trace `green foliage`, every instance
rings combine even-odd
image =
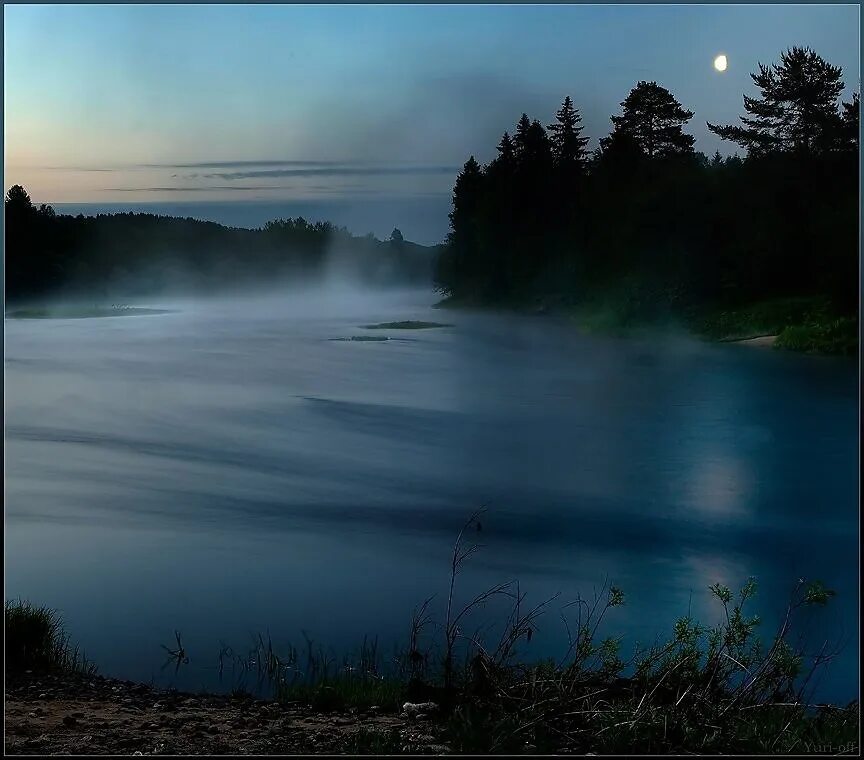
[[[580,641],[561,662],[516,666],[496,671],[495,688],[486,699],[461,702],[445,725],[447,739],[454,751],[465,753],[515,752],[552,753],[564,751],[582,753],[781,753],[812,750],[817,746],[852,747],[857,738],[858,702],[845,708],[808,706],[804,689],[810,678],[803,647],[790,644],[791,618],[804,605],[826,601],[831,593],[819,583],[799,583],[790,601],[786,619],[766,647],[757,638],[758,618],[744,613],[744,604],[756,595],[756,580],[751,577],[736,594],[726,584],[713,584],[709,590],[722,606],[721,621],[708,627],[686,616],[675,622],[670,640],[636,652],[628,664],[619,659],[620,642],[612,637],[593,643],[598,620],[610,605],[578,605],[584,613],[576,632]],[[621,679],[620,672],[629,670],[633,676]],[[611,587],[607,600],[618,597]]]
[[[806,586],[805,601],[808,604],[816,604],[824,606],[837,592],[826,588],[821,581],[813,581]]]
[[[692,323],[695,330],[707,337],[720,340],[737,340],[766,335],[778,335],[788,328],[800,325],[820,323],[831,318],[833,307],[827,299],[819,297],[793,297],[787,298],[770,299],[747,305],[704,313],[695,318]]]
[[[847,355],[854,355],[858,349],[858,319],[839,317],[823,323],[813,322],[801,325],[792,325],[783,329],[775,343],[776,347],[806,352]]]
[[[57,612],[46,607],[39,607],[22,600],[6,600],[5,605],[4,625],[5,647],[5,665],[10,672],[19,672],[25,670],[53,670],[95,673],[95,666],[87,661],[77,648],[72,646]]]

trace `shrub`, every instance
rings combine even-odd
[[[6,667],[12,672],[27,670],[63,670],[95,673],[95,667],[80,654],[77,646],[72,646],[63,626],[62,620],[57,612],[46,607],[38,607],[20,599],[5,601],[5,651]]]

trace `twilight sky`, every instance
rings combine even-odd
[[[565,94],[582,110],[592,149],[631,87],[640,79],[659,81],[696,115],[689,125],[699,151],[735,152],[706,131],[705,121],[732,122],[742,111],[742,93],[754,94],[748,74],[792,45],[808,45],[844,70],[847,94],[859,87],[858,7],[853,5],[671,6],[546,5],[206,6],[4,6],[5,64],[5,186],[21,182],[38,202],[290,201],[413,198],[448,195],[459,166],[473,152],[482,162],[492,157],[498,138],[524,111],[548,125]],[[728,56],[729,69],[721,75],[712,68],[713,57],[722,52]]]

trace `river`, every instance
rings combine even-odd
[[[385,650],[406,639],[412,609],[431,594],[437,615],[446,592],[453,540],[471,510],[485,504],[479,550],[457,579],[459,599],[496,582],[518,579],[530,602],[561,592],[553,607],[600,588],[606,579],[625,590],[626,604],[607,615],[608,633],[624,635],[623,654],[637,641],[649,643],[686,613],[717,623],[721,611],[706,589],[717,580],[738,587],[752,574],[760,585],[752,607],[770,634],[798,577],[821,579],[839,595],[809,623],[816,647],[822,633],[847,643],[819,685],[822,698],[844,702],[856,696],[858,683],[858,395],[856,362],[669,336],[615,337],[587,335],[553,318],[435,310],[435,294],[404,290],[372,294],[336,287],[316,292],[140,305],[177,309],[175,313],[117,318],[6,320],[6,598],[22,597],[60,609],[72,636],[107,675],[191,688],[225,688],[215,665],[223,643],[242,650],[256,632],[269,633],[277,650],[308,637],[341,653],[373,634]],[[531,654],[563,654],[567,635],[556,608],[542,619]],[[364,324],[407,319],[439,321],[452,326],[421,330],[365,330]],[[191,661],[177,672],[162,666],[178,629]],[[388,341],[338,341],[332,339],[375,334]]]

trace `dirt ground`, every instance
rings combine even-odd
[[[437,742],[435,722],[427,718],[381,714],[373,708],[365,713],[352,712],[321,714],[300,706],[284,705],[243,697],[186,694],[156,690],[145,685],[97,677],[29,673],[7,678],[5,692],[5,727],[4,746],[6,754],[310,754],[447,753],[447,747]]]

